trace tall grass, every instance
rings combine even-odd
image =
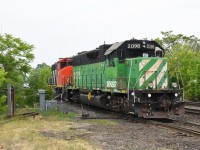
[[[0,124],[0,149],[27,149],[31,150],[38,149],[51,149],[49,150],[60,149],[85,150],[98,149],[98,147],[83,137],[88,134],[88,131],[78,129],[74,130],[71,129],[79,123],[74,122],[73,119],[78,114],[70,112],[66,114],[52,110],[48,111],[40,112],[41,117],[35,118],[28,117],[21,120],[15,120],[4,124]]]

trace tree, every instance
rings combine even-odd
[[[27,43],[28,42],[23,41],[19,38],[15,38],[11,35],[10,34],[6,34],[4,35],[0,35],[0,62],[5,70],[5,72],[7,72],[6,78],[7,82],[8,82],[14,86],[16,86],[20,83],[21,84],[20,80],[21,81],[23,76],[24,76],[29,72],[31,68],[30,63],[31,62],[33,61],[34,57],[33,53],[32,53],[34,46]]]
[[[175,47],[178,46],[180,47],[178,48],[183,48],[183,46],[187,45],[189,49],[190,49],[194,51],[200,51],[200,39],[199,39],[193,35],[189,36],[186,36],[182,34],[173,34],[173,31],[169,31],[165,32],[162,31],[161,33],[163,37],[161,38],[154,39],[166,50],[170,50]]]
[[[3,86],[2,86],[5,80],[5,76],[6,74],[3,68],[0,67],[0,114],[6,111],[6,107],[7,108],[5,104],[6,100],[6,96],[5,95]]]
[[[0,63],[4,69],[6,73],[5,77],[5,81],[2,86],[6,87],[7,82],[8,83],[15,87],[17,89],[16,92],[16,99],[17,103],[18,101],[23,99],[24,95],[22,95],[23,91],[24,78],[26,77],[27,73],[29,73],[31,68],[30,63],[31,62],[33,61],[34,57],[33,53],[32,53],[34,46],[27,43],[28,42],[23,41],[19,38],[16,38],[9,34],[3,34],[5,35],[0,35]]]
[[[199,75],[200,69],[200,41],[197,37],[193,36],[185,36],[181,34],[176,35],[171,33],[173,32],[171,31],[167,32],[161,32],[163,36],[162,38],[157,38],[156,41],[162,45],[166,50],[166,55],[164,56],[168,58],[168,67],[171,75],[172,75],[176,72],[180,73],[181,77],[179,80],[180,83],[184,83],[182,85],[184,89],[185,93],[185,98],[188,99],[193,100],[197,100],[200,96],[200,73]]]
[[[51,70],[50,66],[49,66],[44,63],[40,64],[38,64],[36,68],[31,70],[30,74],[27,80],[27,82],[29,86],[26,92],[26,100],[28,105],[33,106],[34,103],[38,103],[39,101],[38,93],[38,89],[44,89],[46,92],[45,97],[46,95],[46,99],[52,98],[53,94],[53,90],[52,87],[48,86],[47,83],[48,78],[50,78],[51,74]]]

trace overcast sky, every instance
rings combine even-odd
[[[36,65],[44,62],[50,65],[58,60],[58,58],[76,55],[77,52],[90,50],[94,49],[105,42],[108,43],[112,43],[130,39],[134,37],[139,39],[144,38],[153,39],[161,36],[160,31],[166,31],[173,30],[175,34],[194,35],[200,38],[200,0],[0,0],[0,26],[2,26],[2,31],[0,28],[0,32],[11,34],[15,37],[19,37],[23,40],[35,46],[34,52],[35,56],[35,61],[31,64],[35,67]]]

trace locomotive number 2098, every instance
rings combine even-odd
[[[150,49],[154,49],[154,45],[150,44],[147,44],[147,48]]]
[[[136,49],[140,48],[140,44],[128,44],[128,47],[129,49],[138,48]]]

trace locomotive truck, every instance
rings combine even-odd
[[[164,56],[164,49],[155,41],[132,39],[134,40],[128,40],[111,44],[104,44],[93,50],[80,52],[76,56],[61,59],[52,66],[52,73],[51,84],[55,86],[56,93],[64,100],[66,100],[78,102],[104,108],[120,112],[136,114],[140,117],[149,118],[170,118],[179,117],[184,114],[183,92],[176,77],[170,78],[167,66],[167,60]]]

